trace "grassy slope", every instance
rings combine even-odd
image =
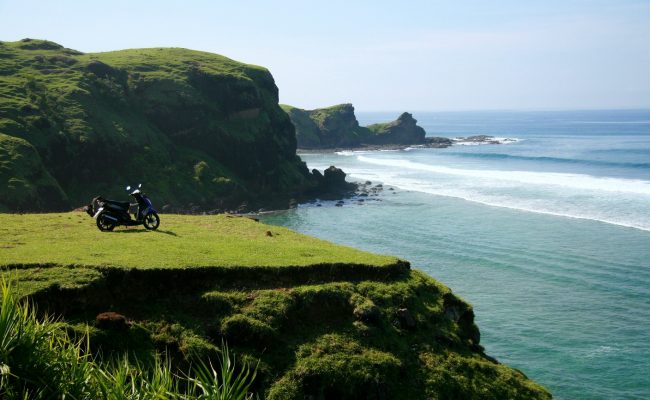
[[[124,183],[155,182],[160,203],[181,206],[191,203],[205,207],[219,207],[221,201],[232,202],[255,198],[258,194],[278,192],[288,195],[303,186],[308,178],[306,169],[295,155],[295,136],[289,118],[277,105],[277,88],[270,73],[262,67],[240,63],[219,55],[177,48],[136,49],[94,54],[83,54],[46,41],[32,40],[16,42],[0,42],[0,134],[23,139],[33,146],[42,160],[42,166],[4,162],[5,174],[0,174],[3,186],[12,179],[25,181],[25,186],[38,186],[38,177],[44,167],[65,194],[54,192],[50,198],[78,207],[96,194],[116,195]],[[34,193],[28,192],[23,196],[23,203],[16,206],[14,198],[0,191],[0,205],[13,210],[49,210],[63,208],[46,201],[42,206]],[[8,159],[14,159],[14,151],[0,144],[0,152]]]
[[[330,263],[363,264],[383,266],[397,262],[396,258],[371,254],[347,247],[339,246],[280,227],[264,225],[247,218],[230,217],[225,215],[205,216],[163,215],[160,230],[147,232],[143,227],[119,227],[110,233],[103,233],[96,229],[94,220],[84,213],[72,212],[60,214],[28,214],[22,215],[0,214],[0,235],[5,243],[0,249],[1,264],[72,264],[88,266],[110,266],[130,268],[166,268],[260,266],[299,266]]]
[[[77,335],[89,331],[92,348],[106,357],[127,350],[142,360],[151,360],[155,351],[167,351],[176,366],[184,368],[194,359],[211,355],[223,338],[246,360],[262,360],[256,390],[270,399],[331,398],[343,399],[506,398],[550,398],[546,391],[517,371],[494,362],[483,354],[471,307],[453,295],[449,289],[421,273],[404,268],[395,258],[370,254],[332,244],[243,218],[163,215],[160,233],[133,229],[101,234],[84,213],[37,215],[0,215],[0,264],[4,264],[4,276],[11,276],[21,294],[30,296],[40,309],[62,315],[69,330]],[[101,330],[93,326],[95,314],[110,310],[124,314],[135,323],[128,331]],[[413,323],[398,316],[405,307]],[[20,269],[7,269],[11,263]]]
[[[366,127],[370,130],[375,134],[378,135],[387,134],[388,130],[393,124],[392,122],[387,122],[385,123],[377,123],[369,125]]]

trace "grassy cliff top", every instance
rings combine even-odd
[[[376,266],[384,266],[396,263],[396,258],[368,253],[299,234],[288,229],[263,224],[247,218],[230,217],[225,215],[208,216],[162,215],[160,230],[151,232],[141,227],[119,227],[113,232],[102,233],[96,228],[94,220],[84,213],[73,212],[54,214],[0,214],[0,266],[32,264],[101,266],[136,268],[240,267],[251,266],[259,267],[304,266],[320,264],[358,264]]]
[[[484,353],[472,307],[454,295],[448,288],[396,258],[366,253],[295,233],[289,230],[238,217],[162,215],[161,228],[153,233],[139,228],[119,228],[107,234],[97,230],[92,219],[80,212],[59,214],[0,215],[0,276],[8,280],[19,297],[27,296],[38,310],[58,316],[59,325],[77,340],[87,343],[93,356],[106,363],[123,354],[141,363],[138,368],[149,369],[159,353],[168,354],[173,369],[181,375],[193,363],[216,357],[217,345],[227,340],[243,361],[259,366],[254,390],[268,400],[291,400],[308,398],[365,399],[550,399],[552,395],[520,372],[499,363]],[[97,315],[108,311],[120,314],[129,323],[124,326],[105,326],[97,322]]]

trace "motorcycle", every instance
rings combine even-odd
[[[87,213],[95,219],[97,227],[101,231],[112,231],[115,227],[120,225],[129,226],[143,225],[147,230],[156,230],[160,224],[160,219],[152,204],[151,200],[140,190],[142,185],[141,184],[130,193],[136,200],[136,204],[105,199],[101,197],[96,197],[86,208]],[[133,219],[131,216],[129,210],[132,205],[138,207]],[[131,186],[126,186],[127,193],[131,190]]]

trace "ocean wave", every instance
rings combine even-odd
[[[481,140],[471,139],[473,137],[457,137],[452,139],[453,145],[468,146],[472,146],[490,144],[513,144],[522,141],[522,139],[509,137],[503,137],[485,136],[485,139]],[[484,136],[483,134],[478,136]]]
[[[489,206],[539,214],[550,215],[559,217],[594,221],[623,227],[636,229],[650,232],[650,222],[645,222],[635,218],[622,218],[614,216],[606,216],[595,213],[591,214],[579,209],[567,210],[563,211],[551,209],[553,205],[549,206],[548,202],[540,202],[545,205],[540,207],[540,203],[532,204],[526,202],[521,199],[514,197],[506,197],[484,196],[478,193],[451,188],[437,188],[420,183],[397,178],[367,174],[361,174],[351,173],[351,176],[360,179],[374,179],[382,182],[386,185],[390,185],[402,190],[424,193],[432,195],[455,198]]]
[[[639,120],[637,121],[567,121],[567,123],[572,124],[599,124],[597,125],[604,124],[629,124],[634,125],[639,124],[641,125],[650,124],[650,120]]]
[[[351,150],[342,150],[344,151],[339,151],[335,152],[335,154],[343,156],[355,156],[361,154],[367,154],[372,152],[373,151],[365,150],[359,150],[355,151]]]
[[[536,161],[561,163],[570,164],[579,164],[603,166],[622,167],[640,169],[650,169],[650,163],[636,163],[618,162],[594,160],[560,158],[543,156],[521,156],[499,153],[477,153],[449,152],[444,154],[446,155],[471,158],[490,159],[506,159],[513,160]]]
[[[597,177],[589,175],[565,173],[521,171],[460,169],[414,162],[406,160],[394,159],[378,159],[358,155],[357,160],[366,163],[382,166],[395,167],[403,169],[430,172],[434,173],[484,179],[515,182],[528,185],[539,185],[560,186],[575,189],[629,193],[650,196],[650,181],[603,177]]]

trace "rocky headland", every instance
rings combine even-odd
[[[424,147],[446,147],[452,144],[451,139],[439,137],[426,138],[424,129],[416,124],[417,122],[410,113],[404,112],[395,120],[391,122],[373,124],[366,127],[360,126],[354,112],[353,104],[341,104],[329,107],[311,110],[306,110],[287,105],[280,105],[286,111],[295,127],[297,144],[298,148],[302,150],[334,150],[357,149],[375,150],[384,149],[398,149],[413,145],[418,145]]]
[[[408,112],[403,113],[394,121],[361,126],[356,118],[352,104],[341,104],[329,107],[310,110],[306,110],[287,105],[281,105],[282,109],[288,114],[295,128],[297,145],[301,151],[332,151],[355,150],[398,150],[410,147],[419,148],[445,148],[456,144],[460,145],[473,144],[502,144],[515,142],[517,139],[505,138],[497,138],[487,135],[477,135],[466,137],[449,138],[445,137],[427,137],[424,129],[417,124],[417,120]]]

